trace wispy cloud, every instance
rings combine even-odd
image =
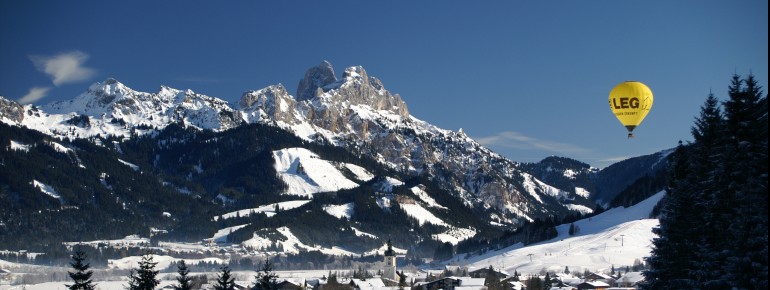
[[[619,162],[631,158],[630,156],[622,156],[618,157],[610,157],[603,159],[597,160],[597,162],[602,163],[610,164]]]
[[[23,104],[27,104],[32,103],[46,96],[51,87],[34,87],[30,89],[29,93],[22,97],[18,100],[18,103]]]
[[[54,85],[58,86],[63,84],[84,81],[89,79],[96,73],[95,69],[84,67],[82,66],[89,56],[81,51],[74,51],[51,56],[44,56],[34,55],[28,56],[38,70],[50,76]]]
[[[591,151],[576,145],[551,141],[538,139],[533,137],[530,137],[514,131],[504,131],[492,136],[473,138],[482,145],[488,147],[493,146],[510,148],[522,150],[542,150],[560,153],[569,156],[574,156],[580,154],[590,153]]]

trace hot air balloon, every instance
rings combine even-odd
[[[639,125],[649,112],[653,103],[653,95],[651,90],[643,83],[636,81],[625,81],[615,86],[611,91],[609,95],[609,105],[612,111],[618,119],[628,130],[628,138],[634,138],[632,131]]]

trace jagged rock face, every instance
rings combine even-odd
[[[347,68],[340,79],[336,78],[331,63],[324,63],[308,70],[298,86],[297,98],[292,97],[281,84],[244,93],[238,103],[239,108],[233,109],[226,101],[192,92],[163,87],[156,93],[137,92],[112,79],[92,85],[87,92],[70,101],[54,103],[46,107],[49,111],[91,116],[91,130],[82,134],[96,134],[98,128],[107,128],[108,135],[118,131],[125,136],[135,133],[138,126],[162,128],[173,122],[202,129],[225,130],[246,123],[263,123],[282,127],[309,141],[323,141],[344,147],[359,154],[370,156],[390,167],[415,174],[425,173],[442,183],[445,189],[460,198],[467,206],[490,210],[497,221],[504,224],[514,224],[540,216],[558,215],[568,209],[549,196],[557,190],[530,180],[518,165],[486,149],[463,133],[441,129],[410,115],[406,104],[398,94],[392,94],[385,89],[381,81],[371,76],[360,66]],[[53,134],[71,129],[68,124],[62,124],[61,129],[47,131]]]
[[[182,123],[188,126],[193,126],[199,128],[217,128],[220,130],[225,130],[236,127],[242,123],[242,119],[233,110],[226,101],[195,93],[187,89],[183,94],[178,94],[178,99],[174,103],[173,117],[178,123]]]
[[[309,124],[330,142],[375,158],[381,162],[401,170],[416,173],[425,172],[442,180],[448,190],[456,193],[468,206],[492,209],[503,223],[517,223],[524,220],[531,220],[530,215],[546,214],[536,206],[538,200],[532,196],[540,193],[535,189],[529,191],[516,183],[522,180],[520,171],[515,164],[481,146],[463,133],[443,130],[411,116],[405,103],[399,95],[390,94],[378,79],[369,76],[362,67],[348,67],[340,79],[336,78],[331,64],[324,62],[320,65],[309,69],[299,83],[296,102],[281,88],[273,87],[245,94],[239,104],[249,122],[274,120],[288,124]],[[301,129],[294,128],[295,132],[300,133]],[[285,126],[291,130],[293,126]]]
[[[311,99],[323,93],[322,88],[337,81],[331,63],[324,61],[321,64],[308,70],[298,86],[297,93],[297,100],[301,101]]]
[[[20,105],[20,104],[16,102],[10,101],[1,96],[0,97],[0,117],[6,118],[11,121],[19,123],[23,121],[24,117],[24,107]]]
[[[282,122],[286,124],[297,124],[301,121],[302,117],[296,114],[297,103],[295,99],[291,97],[282,85],[278,84],[256,91],[248,91],[244,93],[239,102],[240,110],[242,118],[248,123],[265,122]]]
[[[242,123],[242,119],[238,116],[226,101],[196,93],[190,90],[183,91],[163,86],[160,89],[158,93],[148,93],[136,91],[113,79],[108,79],[104,82],[91,85],[87,91],[72,100],[52,103],[44,107],[47,112],[60,113],[68,113],[72,112],[93,117],[108,122],[114,118],[135,126],[140,125],[162,128],[172,122],[203,129],[225,130],[236,126]]]

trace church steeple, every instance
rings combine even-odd
[[[398,281],[396,269],[396,256],[395,252],[392,248],[392,244],[391,240],[387,240],[387,249],[384,253],[384,263],[385,265],[382,278],[386,278],[394,281]]]
[[[392,248],[392,244],[391,240],[388,240],[387,243],[387,249],[384,254],[386,256],[395,256],[395,253]]]

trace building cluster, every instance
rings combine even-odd
[[[276,281],[278,290],[428,290],[527,290],[527,280],[537,278],[550,284],[546,289],[555,290],[626,290],[637,289],[638,284],[643,281],[644,277],[641,272],[627,272],[623,275],[613,276],[597,273],[590,273],[581,279],[569,274],[557,273],[547,279],[543,277],[520,277],[516,273],[513,277],[507,273],[489,267],[467,272],[467,270],[449,266],[443,271],[426,271],[418,275],[396,271],[396,254],[392,248],[392,243],[388,241],[388,246],[384,254],[384,267],[380,276],[366,279],[361,279],[335,276],[330,273],[329,277],[313,278],[280,278]],[[236,283],[236,289],[250,289],[248,285],[240,285]],[[208,285],[204,285],[203,289],[208,289]]]

